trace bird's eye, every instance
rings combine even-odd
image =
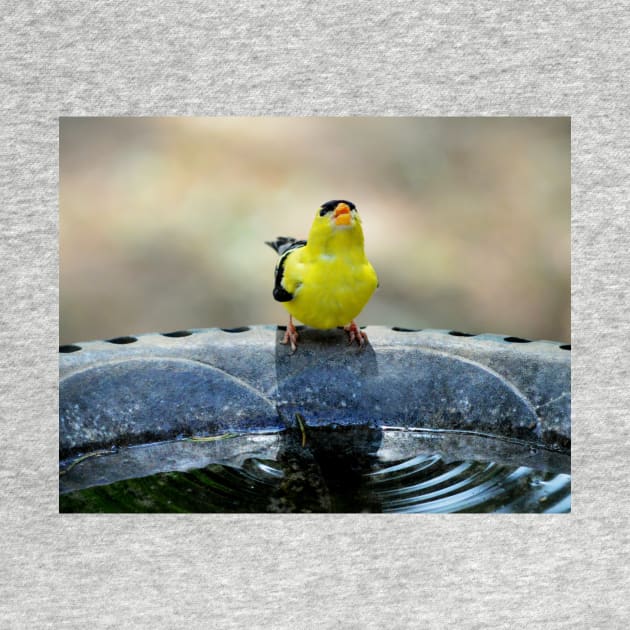
[[[319,216],[322,217],[331,212],[332,210],[332,208],[328,206],[322,206],[319,212]]]

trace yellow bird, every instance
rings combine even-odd
[[[324,204],[318,209],[307,240],[299,240],[289,237],[278,237],[275,241],[266,241],[280,256],[275,271],[275,283],[272,296],[284,305],[289,313],[289,322],[282,344],[290,343],[293,352],[297,349],[298,334],[293,322],[293,317],[312,328],[325,329],[343,326],[349,336],[349,344],[356,340],[361,347],[367,338],[354,321],[369,300],[378,285],[377,274],[364,253],[364,238],[359,215],[354,204],[345,200],[333,200]]]

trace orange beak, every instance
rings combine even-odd
[[[350,209],[348,205],[344,203],[339,203],[334,211],[334,216],[336,226],[350,225],[351,221],[351,213]]]

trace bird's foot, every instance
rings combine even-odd
[[[284,344],[290,343],[291,349],[291,353],[294,353],[297,349],[298,333],[292,321],[292,317],[290,316],[288,325],[281,343]]]
[[[356,340],[359,346],[362,347],[368,339],[366,333],[362,331],[356,323],[353,320],[350,324],[345,326],[344,329],[349,335],[349,343],[350,345]]]

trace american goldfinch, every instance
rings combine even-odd
[[[356,340],[361,347],[368,337],[357,325],[354,320],[365,306],[378,285],[377,274],[364,253],[364,238],[359,215],[354,204],[345,200],[334,200],[323,204],[317,211],[307,241],[299,240],[289,237],[279,237],[275,240],[266,242],[280,255],[275,271],[275,283],[272,296],[284,305],[289,313],[289,322],[282,343],[290,343],[293,352],[297,349],[298,334],[293,322],[293,317],[311,327],[321,329],[343,326],[349,336],[349,344]]]

